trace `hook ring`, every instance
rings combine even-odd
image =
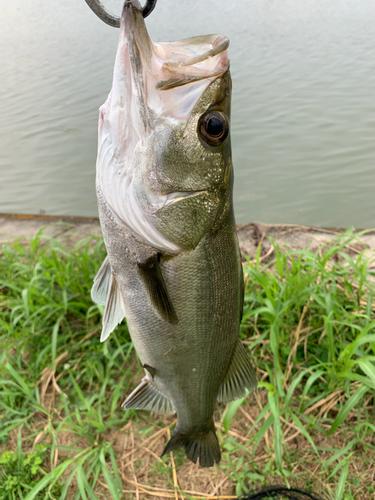
[[[120,17],[112,14],[104,6],[100,0],[85,0],[87,4],[91,9],[102,21],[111,26],[119,28],[120,26]],[[142,14],[145,19],[149,15],[154,9],[158,0],[147,0],[145,5],[142,10]]]

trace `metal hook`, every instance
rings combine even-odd
[[[100,0],[85,0],[87,4],[92,10],[102,21],[111,26],[116,27],[120,27],[120,17],[114,15],[109,12],[103,5]],[[145,19],[154,9],[158,0],[147,0],[145,6],[143,7],[142,14]]]
[[[145,18],[151,14],[155,7],[157,2],[157,0],[147,0],[145,5],[143,8],[142,12],[143,18]]]

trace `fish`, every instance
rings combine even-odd
[[[187,458],[203,467],[210,467],[220,462],[221,453],[214,422],[215,402],[227,403],[255,390],[257,383],[254,368],[239,336],[244,297],[244,281],[233,207],[233,172],[230,135],[231,80],[228,55],[229,38],[216,34],[193,37],[179,41],[154,43],[149,36],[138,0],[126,0],[121,14],[120,31],[111,91],[99,111],[96,187],[99,216],[107,255],[95,278],[91,293],[93,301],[104,306],[101,341],[105,341],[118,324],[125,318],[134,347],[145,371],[145,376],[123,403],[124,409],[148,410],[156,414],[177,415],[177,423],[162,455],[184,447]]]

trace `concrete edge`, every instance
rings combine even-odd
[[[314,251],[323,245],[327,244],[334,238],[343,234],[348,229],[342,228],[327,228],[315,226],[305,226],[289,224],[270,224],[259,222],[255,222],[247,224],[238,224],[237,229],[241,253],[253,259],[256,255],[260,244],[262,259],[267,260],[272,257],[272,239],[284,250],[294,250],[310,248]],[[35,237],[41,229],[46,236],[58,238],[61,243],[67,246],[72,246],[85,236],[102,237],[99,219],[95,217],[56,215],[44,215],[0,213],[0,244],[6,243],[18,240],[24,243]],[[346,247],[348,252],[354,255],[364,250],[371,256],[375,250],[375,230],[364,230],[354,229],[353,234],[358,235],[358,239]]]

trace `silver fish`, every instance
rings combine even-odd
[[[243,275],[232,204],[233,175],[229,129],[231,90],[231,81],[227,51],[229,40],[221,35],[200,36],[172,43],[153,43],[148,35],[139,0],[126,0],[123,8],[112,88],[107,100],[100,109],[97,168],[97,192],[100,220],[108,255],[95,278],[92,294],[93,301],[105,305],[101,338],[103,342],[125,316],[131,337],[146,374],[139,386],[128,396],[123,406],[127,409],[144,409],[163,414],[177,414],[177,424],[163,454],[183,446],[189,459],[205,467],[220,462],[221,455],[213,418],[215,403],[232,401],[254,390],[257,384],[253,368],[238,335],[243,303]]]

